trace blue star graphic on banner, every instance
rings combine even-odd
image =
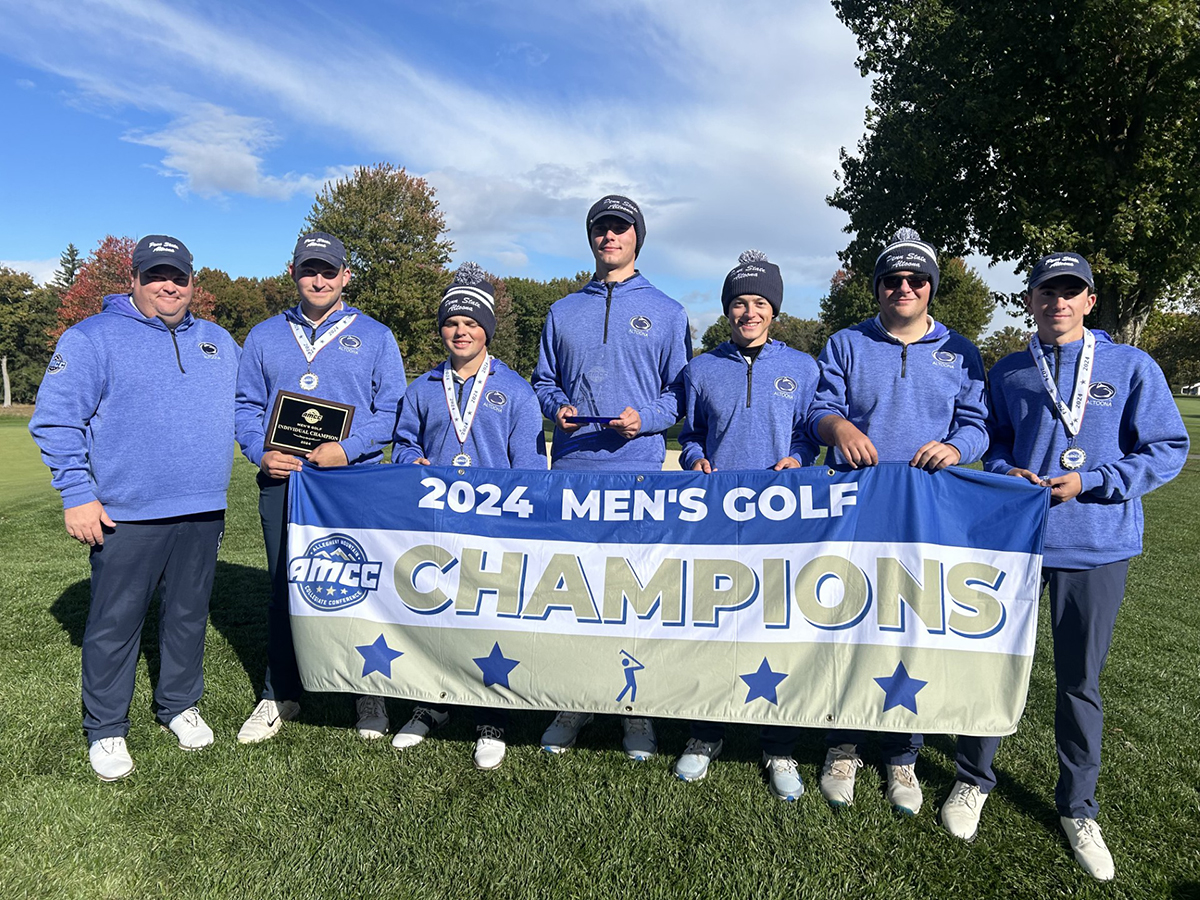
[[[371,644],[356,646],[356,650],[362,655],[364,662],[362,678],[373,672],[378,672],[391,679],[391,665],[394,660],[402,656],[403,652],[393,649],[387,645],[384,635],[380,634],[378,638]]]
[[[756,672],[739,676],[749,688],[746,700],[747,704],[756,698],[762,698],[773,704],[777,704],[777,687],[788,675],[784,673],[772,671],[765,656]]]
[[[500,685],[509,688],[509,674],[520,664],[518,660],[506,658],[496,642],[488,656],[476,658],[473,660],[480,669],[482,673],[485,686]]]
[[[874,678],[876,682],[885,692],[883,711],[887,711],[896,706],[903,706],[915,714],[917,713],[916,694],[925,687],[928,682],[913,678],[908,674],[901,660],[891,676]]]

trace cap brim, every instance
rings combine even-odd
[[[608,217],[617,218],[630,224],[636,224],[636,220],[634,216],[626,212],[614,209],[601,212],[591,218],[588,223],[589,227],[599,220]]]
[[[1072,271],[1070,272],[1057,271],[1044,273],[1042,276],[1028,283],[1028,290],[1033,290],[1049,281],[1059,278],[1072,278],[1086,285],[1089,289],[1094,291],[1095,287],[1092,281],[1077,272]]]

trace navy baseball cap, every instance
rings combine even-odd
[[[1094,278],[1089,263],[1080,255],[1068,252],[1048,254],[1037,261],[1028,277],[1028,289],[1032,290],[1051,279],[1062,276],[1071,276],[1084,281],[1091,290],[1095,290]]]
[[[594,221],[607,216],[611,216],[630,223],[634,226],[636,238],[635,252],[640,253],[645,237],[645,224],[643,215],[638,205],[632,199],[619,195],[607,195],[594,203],[588,212],[586,223],[589,239]]]
[[[162,265],[168,265],[187,275],[191,276],[193,258],[186,246],[176,238],[165,235],[146,235],[138,241],[132,254],[132,267],[140,272]]]
[[[299,266],[302,262],[312,259],[318,259],[329,263],[340,269],[345,265],[346,253],[344,245],[336,236],[323,232],[313,232],[300,236],[294,249],[293,266]]]

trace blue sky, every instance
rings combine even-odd
[[[0,148],[0,260],[45,278],[69,241],[88,253],[105,234],[171,233],[187,242],[198,262],[238,275],[263,276],[281,272],[320,185],[359,166],[388,161],[430,180],[449,225],[455,264],[472,258],[496,274],[549,278],[591,267],[582,220],[591,202],[607,192],[627,193],[643,206],[648,236],[638,264],[647,277],[683,302],[701,330],[719,314],[720,283],[742,249],[758,248],[783,267],[787,312],[814,317],[846,240],[844,215],[827,207],[840,147],[854,147],[860,136],[870,85],[854,70],[855,44],[827,3],[552,2],[344,2],[338,6],[270,0],[253,4],[143,0],[0,0],[6,35],[0,54],[0,110],[10,128]],[[1006,266],[982,272],[996,289],[1016,289]]]

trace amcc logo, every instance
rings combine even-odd
[[[332,533],[311,542],[303,555],[288,560],[288,581],[297,586],[304,600],[315,609],[326,611],[342,609],[363,602],[370,592],[378,589],[382,563],[368,560],[364,550],[357,541],[345,534]]]

